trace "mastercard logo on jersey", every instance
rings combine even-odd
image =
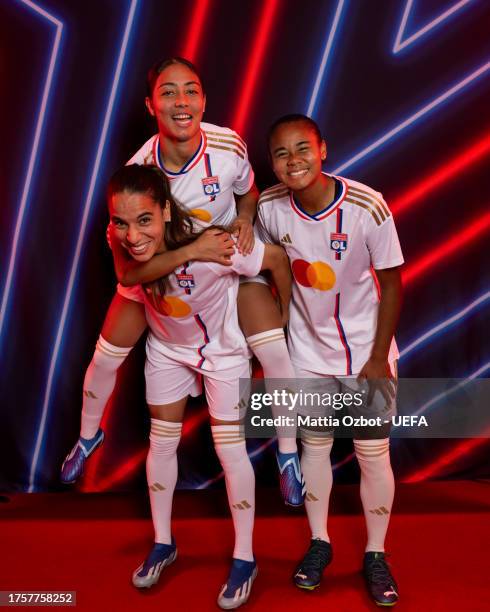
[[[175,318],[187,317],[192,311],[191,307],[183,300],[177,297],[171,296],[164,296],[154,295],[152,289],[146,286],[145,290],[148,297],[157,311],[164,316],[169,316]]]
[[[334,271],[327,263],[319,261],[311,263],[301,259],[297,259],[292,264],[292,270],[295,280],[301,285],[305,287],[310,287],[322,291],[328,291],[334,287],[336,280],[336,276]]]
[[[212,216],[210,212],[206,210],[202,209],[191,209],[190,211],[190,215],[195,218],[208,223],[212,221]]]
[[[220,190],[219,177],[217,176],[211,176],[202,179],[202,183],[205,196],[215,196],[219,194]]]

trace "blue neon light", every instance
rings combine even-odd
[[[442,104],[461,92],[490,71],[490,61],[488,61],[469,74],[450,88],[426,104],[417,111],[375,140],[366,147],[331,171],[334,174],[338,174],[351,167],[378,149],[403,131],[414,124]]]
[[[329,58],[330,58],[335,38],[340,22],[344,7],[346,3],[345,0],[339,0],[335,12],[333,21],[328,34],[319,67],[312,90],[306,112],[306,115],[311,117],[314,115],[320,91],[324,82]]]
[[[418,350],[421,346],[425,344],[431,339],[440,335],[456,324],[458,324],[471,315],[477,312],[482,307],[490,302],[490,291],[486,292],[474,300],[465,307],[435,326],[431,328],[407,345],[404,349],[400,351],[400,358],[405,358],[416,349]]]
[[[55,34],[50,56],[40,105],[35,127],[30,156],[14,229],[6,278],[3,290],[0,308],[0,342],[3,335],[4,326],[8,316],[10,300],[15,284],[15,276],[20,240],[22,235],[23,225],[30,201],[31,189],[37,168],[38,154],[41,146],[45,123],[49,110],[50,97],[54,82],[54,78],[57,67],[61,44],[63,27],[64,23],[30,0],[20,0],[20,2],[55,26]]]
[[[80,257],[86,233],[89,216],[91,212],[93,197],[110,126],[121,76],[133,27],[135,15],[139,0],[131,0],[130,6],[125,25],[123,37],[118,56],[111,88],[97,148],[87,195],[83,206],[79,232],[64,298],[62,310],[51,356],[46,386],[44,394],[40,422],[31,463],[28,492],[32,492],[35,487],[36,472],[41,453],[53,389],[55,381],[62,339],[70,309],[75,281],[78,271]]]
[[[453,5],[448,9],[432,20],[423,27],[419,29],[407,38],[403,39],[409,15],[411,14],[414,0],[407,0],[402,17],[399,28],[396,35],[392,52],[396,54],[405,49],[437,26],[441,24],[470,2],[473,0],[461,0]]]

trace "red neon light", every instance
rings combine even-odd
[[[86,464],[82,483],[80,486],[80,490],[87,492],[91,492],[96,490],[96,476],[98,472],[100,462],[103,454],[106,449],[106,442],[93,456]],[[109,422],[111,418],[114,405],[114,392],[106,405],[103,417],[101,423],[101,428],[106,432],[110,431]]]
[[[194,5],[194,10],[190,21],[190,25],[185,43],[182,51],[181,56],[195,63],[196,59],[198,46],[201,41],[203,31],[203,27],[207,16],[209,5],[209,0],[195,0]]]
[[[232,122],[232,126],[238,133],[243,134],[245,127],[245,121],[257,79],[260,66],[262,62],[274,18],[278,5],[278,0],[266,0],[263,4],[263,9],[259,19],[259,26],[252,44],[252,50],[246,70],[244,81],[244,85],[240,95],[239,104]]]
[[[87,469],[87,472],[81,489],[85,492],[101,492],[109,489],[120,482],[128,478],[134,472],[139,469],[141,465],[145,460],[149,449],[146,447],[141,451],[137,452],[115,471],[111,475],[96,482],[95,477],[97,466],[93,464],[96,454],[91,461],[87,462],[87,467],[90,467],[90,474]],[[208,410],[205,408],[185,419],[182,431],[182,437],[184,438],[202,424],[208,417]]]
[[[137,469],[138,469],[145,460],[148,453],[148,449],[145,445],[145,448],[136,453],[115,470],[112,474],[107,477],[102,479],[92,486],[91,491],[94,492],[102,492],[109,489],[118,483],[124,480]]]
[[[484,443],[488,443],[488,438],[486,437],[465,440],[443,455],[427,467],[417,471],[407,478],[402,481],[406,483],[413,483],[423,481],[430,478],[452,463],[458,460],[460,457],[473,451]],[[485,435],[490,433],[488,430]]]
[[[441,244],[437,246],[428,253],[411,264],[407,266],[402,274],[403,281],[405,286],[441,260],[449,256],[475,238],[479,235],[490,229],[490,213],[487,213],[478,218]]]
[[[208,419],[208,411],[206,406],[198,412],[191,415],[193,416],[186,417],[183,424],[182,433],[182,437],[184,438],[194,431],[197,428],[205,421]]]
[[[479,139],[461,153],[458,154],[442,165],[434,172],[419,181],[415,185],[400,196],[391,202],[390,207],[393,213],[397,215],[411,207],[416,203],[419,202],[431,192],[442,184],[448,181],[468,167],[476,162],[490,152],[490,133],[486,133],[484,137]]]

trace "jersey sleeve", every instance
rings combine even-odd
[[[249,255],[243,255],[236,250],[232,258],[233,264],[231,267],[236,273],[249,277],[256,276],[261,270],[264,257],[265,245],[261,240],[255,239],[253,250]]]
[[[235,131],[234,136],[240,143],[240,151],[243,156],[237,156],[237,161],[236,176],[233,185],[233,192],[238,195],[244,195],[252,188],[255,178],[254,172],[248,158],[247,148],[245,143]]]
[[[250,277],[257,276],[261,270],[264,257],[265,246],[263,242],[256,238],[252,252],[247,255],[243,255],[236,249],[234,254],[231,259],[233,265],[229,266],[226,266],[215,263],[207,263],[208,267],[218,276],[222,276],[233,273],[244,276]]]
[[[140,285],[128,286],[124,286],[118,283],[117,288],[117,293],[123,297],[127,299],[141,303],[145,302],[143,289]]]
[[[366,237],[367,245],[371,258],[371,262],[374,268],[379,270],[391,268],[399,266],[403,264],[404,260],[393,217],[386,203],[379,193],[379,197],[383,205],[383,210],[388,213],[385,219],[370,217]]]
[[[155,142],[158,138],[158,133],[144,143],[140,148],[126,163],[126,165],[142,165],[155,164],[154,156],[154,152]]]
[[[267,244],[274,244],[278,243],[274,239],[268,226],[267,220],[264,214],[264,206],[260,206],[260,199],[259,202],[258,211],[254,227],[254,232],[256,237],[257,237],[262,241]]]

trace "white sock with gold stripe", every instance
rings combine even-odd
[[[87,439],[93,438],[99,429],[106,404],[115,387],[117,371],[128,355],[132,347],[118,347],[108,343],[100,334],[92,360],[86,371],[83,388],[83,399],[80,436]]]
[[[330,454],[334,439],[318,432],[302,429],[300,431],[303,450],[301,460],[301,466],[306,485],[305,506],[312,535],[312,539],[319,538],[325,541],[330,542],[327,530],[327,525],[329,502],[333,479]]]
[[[211,427],[216,452],[224,470],[227,493],[235,531],[235,544],[233,558],[249,561],[253,561],[252,535],[254,522],[255,500],[255,478],[254,471],[247,453],[243,430],[243,426],[238,425],[216,425]]]
[[[366,440],[354,440],[354,446],[361,472],[360,492],[366,523],[368,541],[367,539],[366,552],[384,552],[384,542],[389,523],[395,488],[393,472],[390,464],[389,443],[389,438],[384,439]]]
[[[149,452],[147,458],[146,469],[152,516],[155,533],[155,543],[171,544],[171,516],[173,495],[177,480],[178,470],[176,451],[181,437],[182,422],[170,422],[152,418],[151,423]]]
[[[273,392],[277,387],[272,381],[268,384],[266,379],[295,379],[295,373],[290,358],[283,329],[279,328],[248,336],[246,339],[249,346],[261,364],[266,382],[266,388],[269,393]],[[296,431],[295,427],[283,427],[277,426],[276,431],[278,438],[278,448],[281,453],[292,453],[297,452]],[[271,409],[273,417],[284,416],[294,416],[296,411],[289,411],[286,407],[272,405]]]

